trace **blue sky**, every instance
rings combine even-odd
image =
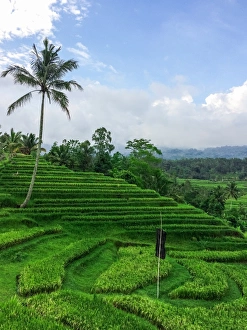
[[[116,146],[125,146],[127,141],[140,138],[150,139],[158,147],[184,147],[201,148],[228,145],[246,145],[247,137],[247,20],[247,4],[245,0],[70,0],[47,0],[28,2],[24,0],[1,0],[0,27],[0,70],[4,70],[11,62],[28,66],[29,54],[33,43],[42,49],[42,40],[46,37],[55,44],[62,46],[61,57],[65,59],[74,58],[79,62],[80,68],[71,74],[84,88],[84,92],[74,91],[69,93],[71,121],[55,106],[47,104],[44,131],[44,143],[48,144],[65,139],[90,140],[95,130],[103,126],[111,131],[113,142]],[[39,109],[39,99],[35,98],[23,108],[18,109],[10,116],[6,116],[7,106],[28,90],[13,83],[12,77],[0,79],[0,123],[2,132],[9,132],[11,127],[24,133],[38,133]]]

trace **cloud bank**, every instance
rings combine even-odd
[[[111,131],[114,145],[125,146],[127,141],[137,138],[143,138],[150,139],[156,146],[201,148],[228,145],[246,145],[247,137],[246,129],[247,119],[246,107],[247,103],[247,81],[241,86],[232,87],[229,91],[209,95],[205,100],[205,104],[196,104],[193,100],[193,87],[184,85],[178,85],[171,88],[159,83],[153,83],[148,90],[113,89],[109,87],[101,85],[97,82],[79,81],[84,88],[84,92],[74,91],[68,94],[70,101],[71,122],[64,113],[54,105],[46,104],[44,135],[44,143],[51,144],[56,141],[60,142],[64,139],[76,139],[83,141],[87,139],[91,140],[92,135],[97,128],[104,127]],[[11,127],[18,131],[38,134],[38,129],[40,102],[37,96],[25,107],[17,109],[11,116],[1,115],[1,131],[10,131]],[[0,88],[6,97],[0,100],[0,108],[4,109],[15,100],[11,91],[15,88],[15,95],[21,95],[26,92],[25,88],[13,84],[10,78],[0,79]]]

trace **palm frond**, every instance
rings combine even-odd
[[[49,87],[52,87],[59,90],[64,90],[71,91],[72,89],[72,87],[78,88],[79,90],[83,90],[82,86],[75,81],[73,80],[68,81],[60,80],[55,80],[50,83]]]
[[[64,74],[78,68],[79,66],[78,61],[71,59],[65,61],[65,60],[60,59],[58,64],[61,72],[63,72],[63,74]]]
[[[8,75],[12,75],[14,78],[14,83],[35,87],[39,86],[39,82],[36,78],[36,77],[31,74],[28,70],[23,67],[16,65],[11,65],[9,66],[8,66],[6,70],[5,70],[1,73],[1,77],[5,77]]]
[[[41,84],[39,80],[34,77],[30,75],[21,74],[20,72],[20,74],[16,74],[14,78],[14,83],[16,84],[25,85],[31,87],[41,87]]]
[[[53,75],[51,75],[52,80],[58,80],[62,78],[66,73],[73,71],[73,70],[78,68],[78,62],[72,59],[65,61],[60,59],[58,63],[57,64],[56,68],[53,72]]]
[[[51,97],[51,93],[50,89],[47,89],[45,94],[46,94],[47,97],[50,104],[51,104],[51,100],[52,102]]]
[[[31,65],[33,62],[34,61],[38,59],[41,59],[41,57],[38,51],[37,50],[36,46],[34,43],[32,49],[31,53],[33,58],[32,57]]]
[[[71,80],[69,81],[70,85],[71,85],[76,88],[77,88],[81,91],[83,91],[83,87],[75,81],[73,80]]]
[[[49,43],[48,39],[46,38],[43,42],[45,47],[42,51],[38,52],[36,47],[34,43],[32,53],[33,54],[33,58],[31,62],[31,65],[32,69],[39,78],[40,81],[44,81],[44,78],[46,81],[46,77],[50,75],[49,72],[51,67],[55,65],[58,65],[60,58],[59,60],[58,52],[60,51],[61,47],[56,48],[55,50],[55,45]],[[50,70],[54,72],[54,69]]]
[[[58,47],[56,50],[54,44],[49,44],[49,42],[47,38],[45,38],[43,42],[43,43],[45,47],[40,53],[41,53],[42,59],[44,65],[47,66],[51,64],[58,63],[59,61],[59,57],[58,53],[61,49],[61,47]]]
[[[5,77],[9,74],[13,76],[18,73],[29,74],[29,71],[25,69],[25,68],[18,65],[9,65],[6,70],[5,70],[1,73],[1,77]]]
[[[70,114],[68,109],[69,101],[67,95],[62,92],[52,89],[50,89],[50,97],[52,100],[53,101],[59,105],[62,110],[66,113],[69,119],[70,119]]]
[[[49,85],[49,87],[53,87],[55,89],[60,90],[64,90],[71,91],[71,87],[68,81],[60,80],[56,80],[52,81]]]
[[[26,103],[31,100],[33,91],[30,92],[24,95],[14,102],[8,107],[7,115],[9,115],[17,108],[22,106]]]

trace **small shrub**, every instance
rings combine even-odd
[[[17,207],[18,205],[16,201],[13,197],[7,195],[3,196],[5,195],[1,196],[0,197],[0,206],[1,208],[8,207]]]

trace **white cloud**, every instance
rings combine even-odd
[[[182,96],[181,100],[182,98],[182,100],[187,102],[188,103],[192,103],[193,101],[193,97],[189,94],[184,94],[186,95]]]
[[[109,65],[109,69],[114,73],[117,74],[118,73],[116,69],[111,65]]]
[[[87,16],[90,3],[85,0],[46,0],[38,1],[16,0],[1,0],[0,23],[0,42],[17,37],[20,38],[31,36],[35,34],[38,34],[42,36],[48,36],[53,35],[54,26],[54,22],[60,19],[61,12],[65,12],[76,16],[77,20],[81,20]]]
[[[190,147],[201,148],[213,146],[232,145],[245,145],[247,140],[247,110],[247,97],[246,82],[242,86],[234,87],[225,93],[210,95],[204,105],[192,102],[189,96],[193,99],[193,94],[187,94],[191,86],[176,86],[172,88],[154,82],[147,91],[139,90],[115,89],[102,85],[98,82],[77,80],[84,88],[84,92],[76,91],[69,93],[71,121],[67,119],[66,115],[55,105],[46,104],[44,132],[44,142],[51,144],[55,141],[61,142],[64,138],[69,139],[76,139],[83,141],[87,139],[91,140],[92,135],[96,129],[103,126],[112,132],[113,144],[125,146],[127,141],[137,138],[149,138],[156,146],[181,147]],[[27,92],[26,88],[13,84],[11,78],[0,79],[0,90],[4,97],[0,98],[1,126],[1,132],[10,131],[11,127],[24,133],[32,132],[38,135],[38,127],[40,104],[40,100],[38,96],[22,108],[18,109],[10,116],[6,116],[7,106],[20,96]]]
[[[90,59],[90,55],[88,51],[88,48],[81,43],[79,42],[75,45],[80,49],[72,48],[68,48],[68,52],[69,51],[74,54],[78,56],[84,60],[88,60]]]
[[[88,10],[90,6],[90,2],[86,0],[61,0],[60,3],[63,7],[63,12],[64,10],[67,14],[68,13],[72,14],[76,16],[76,20],[79,21],[83,20],[88,14]]]
[[[71,47],[66,49],[70,52],[78,56],[80,65],[83,66],[91,66],[94,70],[98,71],[107,70],[111,72],[111,73],[118,74],[117,70],[111,65],[106,64],[93,58],[90,53],[87,47],[80,42],[79,42],[75,45],[79,48],[73,48]]]
[[[211,94],[205,99],[206,103],[202,105],[209,111],[219,115],[225,114],[238,113],[246,113],[247,97],[247,82],[246,80],[242,86],[236,86],[231,88],[228,92],[224,93],[219,93]]]
[[[29,1],[23,0],[1,0],[0,23],[0,41],[3,41],[5,39],[11,39],[15,37],[23,38],[32,35],[36,33],[40,33],[44,35],[49,35],[52,33],[53,25],[53,21],[59,19],[59,14],[51,6],[56,3],[56,0]]]

